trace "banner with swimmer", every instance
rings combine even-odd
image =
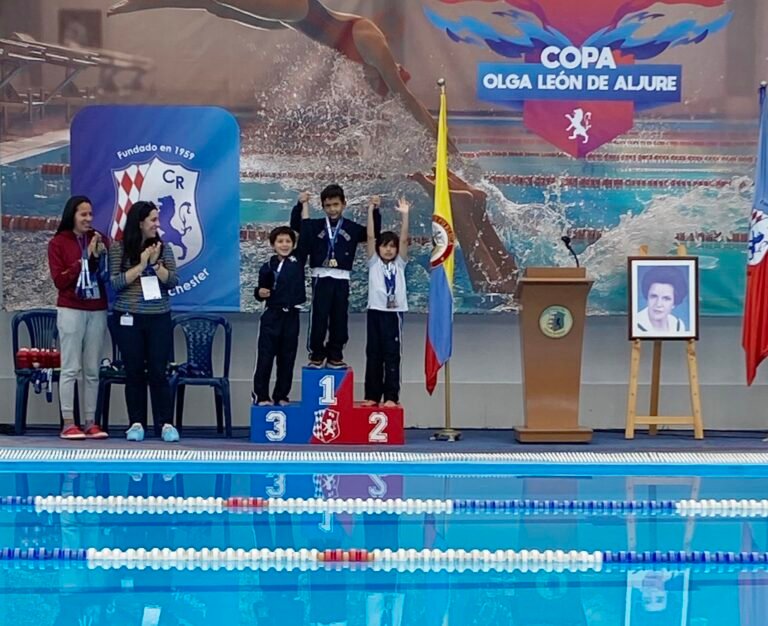
[[[257,311],[252,294],[258,268],[269,255],[268,231],[286,222],[300,190],[311,191],[313,217],[320,217],[319,191],[333,181],[345,188],[349,217],[364,222],[367,197],[381,195],[384,229],[399,229],[394,202],[402,194],[414,202],[408,283],[410,311],[424,311],[427,304],[438,79],[445,78],[449,103],[449,179],[457,244],[454,296],[457,313],[514,312],[518,273],[525,267],[574,263],[560,238],[567,235],[595,282],[589,303],[592,315],[627,312],[626,259],[647,243],[651,255],[671,254],[681,241],[699,259],[701,315],[741,315],[756,144],[757,85],[766,74],[768,11],[751,0],[286,0],[277,4],[260,0],[204,1],[189,9],[172,0],[91,0],[88,9],[74,9],[65,0],[50,0],[42,13],[22,3],[0,19],[0,57],[17,71],[3,78],[2,242],[4,306],[9,310],[51,305],[55,299],[45,260],[45,247],[70,192],[93,196],[99,227],[114,230],[115,200],[79,173],[89,151],[110,171],[142,155],[119,158],[118,153],[143,144],[122,139],[141,135],[118,123],[77,146],[77,111],[92,106],[220,107],[237,120],[239,135],[238,189],[210,192],[221,204],[213,219],[199,211],[195,223],[180,224],[178,215],[168,231],[190,288],[174,297],[177,308]],[[165,144],[196,151],[217,145],[202,120],[183,127],[172,117],[161,122],[176,139]],[[351,310],[364,311],[367,291],[364,250],[360,247],[353,275]],[[193,171],[196,165],[182,154],[169,157],[156,150],[148,159]]]

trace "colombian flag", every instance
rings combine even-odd
[[[454,257],[455,242],[448,179],[447,107],[444,87],[441,91],[435,174],[434,209],[432,220],[433,249],[430,261],[431,266],[428,311],[428,324],[425,351],[425,371],[427,391],[432,394],[436,385],[439,370],[451,357],[452,347],[453,299]]]
[[[747,283],[744,307],[742,344],[746,355],[747,377],[747,384],[751,385],[756,375],[758,366],[768,355],[768,158],[768,104],[766,104],[766,87],[760,86],[760,119],[756,168],[754,180],[755,192],[750,222],[747,275]]]

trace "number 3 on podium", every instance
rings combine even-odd
[[[287,434],[286,419],[286,414],[282,411],[269,411],[266,416],[265,421],[272,424],[272,430],[267,430],[265,434],[267,439],[272,442],[280,442],[284,440]]]

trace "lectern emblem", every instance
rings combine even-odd
[[[543,310],[539,319],[539,327],[542,333],[549,338],[556,339],[562,338],[569,334],[573,325],[573,318],[571,312],[566,307],[559,305],[553,305]]]

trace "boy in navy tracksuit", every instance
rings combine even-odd
[[[293,369],[297,352],[299,331],[299,306],[306,301],[304,275],[305,256],[296,248],[296,234],[289,226],[281,226],[270,231],[269,240],[275,253],[260,269],[257,286],[254,293],[256,300],[265,302],[265,308],[261,316],[257,360],[253,382],[253,402],[260,405],[270,405],[269,384],[273,363],[276,359],[277,371],[272,400],[277,405],[288,405],[293,375]]]
[[[299,247],[309,260],[312,283],[312,300],[308,346],[310,355],[308,367],[321,368],[324,364],[330,368],[343,369],[347,367],[343,359],[343,349],[348,340],[348,313],[350,274],[358,245],[367,240],[366,227],[342,216],[346,203],[343,189],[339,185],[333,184],[326,187],[321,193],[321,204],[326,217],[317,219],[309,219],[309,193],[303,192],[299,197],[299,201],[291,212],[291,227],[300,232]],[[374,213],[374,228],[376,235],[380,232],[381,218],[378,208]]]

